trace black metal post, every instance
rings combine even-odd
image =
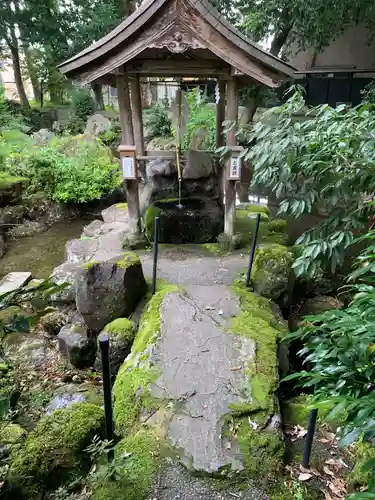
[[[249,287],[250,285],[251,274],[253,265],[256,247],[261,217],[260,213],[257,214],[257,215],[255,227],[253,235],[252,244],[250,253],[250,257],[248,270],[247,275],[246,286]]]
[[[308,428],[306,437],[304,450],[302,462],[302,466],[305,468],[309,468],[312,446],[313,442],[315,433],[318,411],[317,409],[312,409],[309,416]]]
[[[158,249],[159,231],[160,219],[159,217],[155,217],[154,224],[154,246],[153,267],[152,288],[152,295],[154,295],[156,291],[157,266],[158,254]]]
[[[109,338],[107,334],[101,334],[99,337],[99,342],[101,354],[101,360],[103,384],[104,400],[105,422],[105,436],[108,441],[112,441],[114,432],[113,425],[113,412],[112,407],[111,384],[110,366],[109,347]],[[114,451],[112,448],[108,453],[108,461],[112,461],[114,457]]]

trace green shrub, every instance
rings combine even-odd
[[[144,124],[147,131],[147,137],[151,139],[155,137],[163,137],[171,135],[171,130],[172,124],[167,111],[165,107],[159,103],[155,103],[151,108],[144,110]]]
[[[81,88],[76,90],[72,92],[71,102],[72,110],[72,115],[80,120],[86,121],[88,116],[94,113],[95,109],[95,102],[91,94],[87,89]]]
[[[72,202],[82,203],[101,198],[121,183],[121,178],[119,169],[113,160],[110,150],[97,140],[86,140],[78,135],[77,137],[62,137],[53,139],[47,146],[40,148],[32,148],[20,154],[16,153],[7,158],[6,168],[10,173],[24,176],[30,179],[30,191],[43,191],[50,200],[63,203]]]
[[[187,97],[189,108],[189,120],[185,136],[184,147],[187,148],[191,148],[195,138],[198,134],[199,149],[213,151],[216,149],[216,112],[208,105],[206,100],[202,96],[198,99],[199,88],[187,93]],[[201,130],[201,134],[199,138],[199,130]]]
[[[27,128],[23,117],[21,111],[21,106],[17,107],[13,106],[11,102],[7,100],[4,95],[4,89],[0,85],[0,130],[5,129],[13,129],[26,130]]]

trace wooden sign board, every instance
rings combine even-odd
[[[124,180],[137,179],[137,172],[136,151],[135,146],[131,145],[120,145],[118,149],[120,153],[120,159],[121,163],[122,175]]]

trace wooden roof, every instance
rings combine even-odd
[[[61,72],[72,78],[77,78],[85,82],[92,82],[117,74],[125,63],[128,71],[153,76],[218,76],[225,77],[236,76],[252,80],[269,87],[277,87],[282,80],[294,74],[295,68],[261,49],[238,31],[206,0],[146,0],[135,12],[104,37],[59,66]]]

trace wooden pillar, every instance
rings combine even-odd
[[[226,142],[229,147],[237,145],[236,135],[235,134],[237,129],[238,119],[238,109],[237,86],[235,78],[233,78],[227,82],[227,120],[231,122],[235,122],[236,126],[231,128],[228,133]],[[229,180],[225,180],[225,213],[224,228],[225,234],[231,237],[234,235],[234,229],[236,213],[236,181]]]
[[[132,117],[133,121],[134,137],[136,148],[136,152],[138,156],[145,156],[144,134],[143,129],[142,104],[140,81],[139,73],[134,78],[130,80],[131,91],[132,109]],[[144,178],[146,179],[145,164],[142,160],[138,164]]]
[[[219,81],[219,86],[220,98],[216,106],[216,144],[217,148],[224,146],[225,142],[225,138],[222,129],[222,124],[225,120],[225,90],[226,92],[225,81]]]
[[[218,80],[219,92],[219,100],[216,105],[216,148],[219,148],[225,145],[225,137],[222,125],[225,120],[226,91],[226,85],[224,80]],[[220,197],[222,202],[224,202],[225,182],[225,168],[222,167],[223,164],[218,157],[216,161],[217,174],[219,178],[218,179],[220,186]]]
[[[116,77],[120,118],[122,133],[122,145],[135,145],[132,115],[130,100],[129,85],[128,75],[125,69],[124,74],[118,75]],[[132,232],[141,233],[141,223],[139,203],[138,184],[138,180],[125,180],[125,188],[127,199],[129,214],[129,220]]]

